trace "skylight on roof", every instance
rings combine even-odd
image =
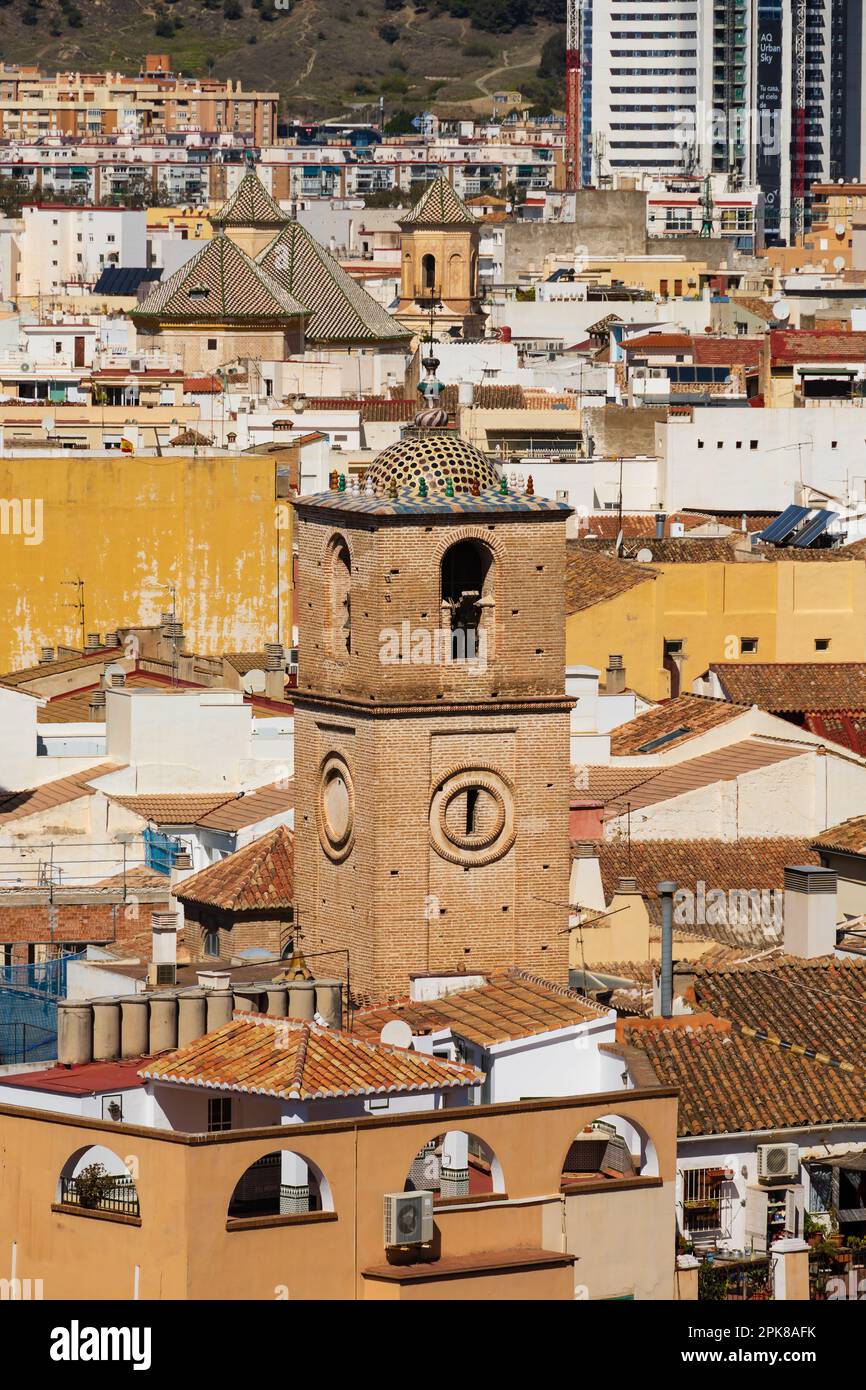
[[[693,731],[690,726],[682,726],[640,746],[637,750],[638,753],[648,753],[654,751],[668,743],[676,740],[685,735],[689,734]]]

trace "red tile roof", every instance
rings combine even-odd
[[[633,877],[646,901],[652,924],[660,925],[661,913],[656,884],[671,879],[681,888],[697,895],[699,883],[705,884],[705,895],[716,889],[726,893],[781,891],[784,886],[784,867],[797,864],[819,864],[820,860],[809,838],[769,837],[727,841],[710,839],[662,840],[602,841],[597,847],[605,899],[610,903],[621,877]],[[677,923],[677,930],[739,948],[752,944],[767,944],[769,938],[763,924],[741,924],[737,922],[715,922],[718,912],[703,912],[713,920],[702,923]]]
[[[866,332],[837,333],[818,330],[802,330],[786,329],[770,331],[770,349],[773,365],[793,365],[797,363],[830,362],[851,362],[866,363]]]
[[[292,908],[294,898],[293,863],[293,834],[286,826],[280,825],[259,839],[182,881],[175,894],[183,903],[200,903],[234,913],[258,910],[274,911]]]
[[[416,1036],[447,1029],[484,1047],[514,1039],[528,1037],[604,1017],[606,1012],[575,992],[539,979],[515,967],[491,973],[483,986],[455,991],[435,1000],[423,1001],[399,1000],[359,1011],[353,1015],[353,1034],[374,1041],[378,1040],[383,1026],[391,1020],[401,1019],[408,1023]]]
[[[104,763],[65,777],[56,779],[31,789],[0,794],[0,826],[68,803],[83,797],[93,796],[96,790],[88,782],[117,770],[118,764]]]
[[[727,662],[710,664],[709,670],[718,678],[726,699],[742,704],[756,704],[769,711],[784,712],[866,710],[866,663],[857,662],[841,663],[828,662],[776,663]]]
[[[633,756],[645,752],[666,752],[710,730],[735,719],[747,712],[748,707],[692,694],[683,694],[641,714],[612,731],[610,752],[612,756]],[[665,741],[656,748],[646,748],[664,737]]]
[[[368,1041],[342,1031],[293,1020],[237,1013],[231,1022],[187,1046],[142,1067],[141,1075],[148,1079],[301,1100],[450,1089],[475,1085],[483,1079],[482,1073],[467,1064],[450,1062],[415,1051]]]
[[[645,565],[625,562],[571,543],[567,546],[565,588],[566,612],[570,614],[590,608],[596,604],[609,600],[657,577],[657,571]]]

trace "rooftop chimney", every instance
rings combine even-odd
[[[265,643],[265,693],[270,698],[279,700],[284,698],[286,677],[284,661],[284,650],[281,643]]]
[[[664,539],[667,516],[665,513],[661,512],[655,516],[655,538],[660,540]]]
[[[173,986],[176,982],[177,940],[178,916],[177,912],[153,912],[152,917],[152,944],[151,961],[148,967],[147,983],[149,988],[160,986]]]
[[[88,720],[94,722],[101,722],[105,720],[106,716],[106,693],[103,688],[99,688],[92,691],[89,698],[88,709]]]
[[[99,650],[101,646],[101,638],[99,633],[88,633],[84,650],[87,653]]]
[[[837,877],[835,872],[825,868],[808,865],[786,867],[784,871],[784,912],[783,945],[786,954],[806,959],[813,959],[832,954],[836,945],[837,892]]]
[[[573,847],[569,894],[570,906],[603,912],[606,906],[597,844],[591,841],[579,841]]]
[[[47,664],[54,661],[54,648],[50,646],[42,646],[39,664]]]
[[[621,654],[611,654],[606,672],[606,680],[605,687],[607,695],[622,694],[625,690],[626,674]]]
[[[662,917],[662,951],[660,993],[660,1013],[663,1018],[671,1018],[673,1011],[673,898],[678,887],[675,881],[663,881],[657,884],[657,890],[661,901]]]

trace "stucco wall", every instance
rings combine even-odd
[[[75,593],[64,581],[80,577],[84,582],[86,630],[104,632],[120,625],[155,625],[171,605],[170,585],[176,588],[177,609],[191,649],[203,654],[256,650],[276,639],[278,548],[282,640],[291,632],[291,508],[283,508],[281,531],[276,526],[274,461],[262,456],[171,454],[162,457],[62,455],[0,458],[0,497],[43,499],[43,543],[29,546],[23,536],[0,536],[0,671],[36,663],[41,645],[82,645],[82,628],[76,610],[69,605]]]

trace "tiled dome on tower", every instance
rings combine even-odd
[[[499,488],[500,474],[487,456],[477,448],[447,429],[418,429],[407,433],[401,440],[389,446],[375,458],[366,476],[365,483],[377,492],[386,492],[393,480],[397,489],[416,488],[423,477],[430,491],[444,491],[450,480],[455,493],[470,493],[475,482],[481,491]]]

